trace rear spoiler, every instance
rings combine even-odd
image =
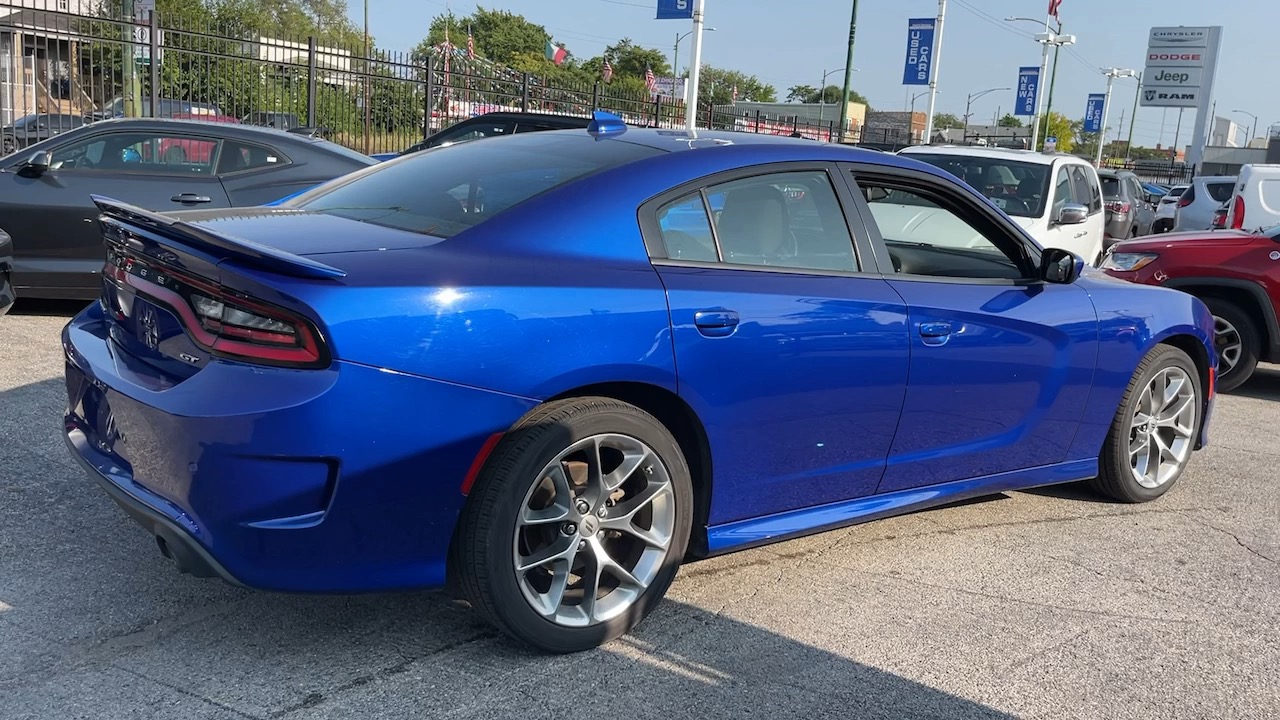
[[[346,271],[300,256],[248,240],[214,232],[196,225],[99,195],[90,196],[104,217],[136,226],[158,234],[166,239],[215,256],[221,260],[230,260],[261,269],[289,276],[314,279],[329,279],[345,277]]]

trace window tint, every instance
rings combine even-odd
[[[856,271],[857,267],[851,235],[829,179],[823,171],[772,174],[739,180],[707,188],[707,198],[715,217],[716,235],[723,260],[728,263],[804,269]]]
[[[495,123],[486,123],[471,125],[464,127],[446,129],[430,139],[429,144],[434,147],[449,144],[455,144],[482,138],[510,134],[510,124],[506,122],[499,122]]]
[[[1209,194],[1216,202],[1220,203],[1225,202],[1231,198],[1234,191],[1234,181],[1228,181],[1226,182],[1216,182],[1206,183],[1206,187]]]
[[[667,255],[671,259],[715,262],[719,259],[717,253],[710,222],[701,193],[696,193],[671,202],[660,208],[657,214],[658,223]]]
[[[1100,176],[1103,195],[1108,198],[1118,198],[1121,194],[1121,185],[1118,177],[1108,175]]]
[[[377,165],[298,198],[292,205],[366,222],[442,237],[451,237],[538,194],[605,169],[660,154],[661,150],[625,142],[597,142],[587,134],[530,133],[491,143],[477,142],[441,147],[389,163]]]
[[[1080,165],[1070,165],[1069,169],[1071,176],[1073,192],[1077,202],[1088,207],[1090,214],[1100,212],[1102,208],[1102,200],[1100,188],[1093,170]]]
[[[287,164],[288,160],[274,150],[254,144],[228,140],[223,142],[223,148],[219,158],[217,174],[225,174]]]
[[[988,197],[1009,215],[1027,217],[1042,217],[1050,179],[1049,166],[1001,158],[989,158],[965,155],[920,153],[910,152],[907,156],[939,167],[951,173]]]
[[[60,170],[100,170],[171,174],[211,174],[213,160],[218,141],[194,136],[145,133],[112,133],[83,139],[54,151],[52,168]]]
[[[1056,218],[1065,204],[1086,204],[1087,200],[1082,200],[1076,193],[1071,178],[1070,170],[1064,166],[1057,171],[1055,178],[1052,211],[1052,217]]]
[[[885,242],[896,272],[907,274],[946,277],[1018,279],[1023,276],[1019,257],[1010,238],[1005,240],[1013,252],[1007,252],[991,240],[985,232],[926,192],[904,187],[897,187],[859,180],[859,185],[868,203],[872,217]]]

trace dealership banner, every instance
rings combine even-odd
[[[1040,71],[1039,66],[1025,66],[1019,68],[1016,99],[1015,104],[1015,115],[1022,116],[1035,116],[1037,111],[1037,99],[1039,87]]]
[[[658,0],[657,5],[657,12],[656,19],[662,20],[667,19],[692,19],[694,7],[694,0]]]
[[[907,45],[903,79],[903,85],[929,85],[933,58],[936,18],[922,18],[908,20]]]
[[[1089,94],[1087,100],[1087,106],[1082,131],[1091,133],[1100,132],[1101,128],[1105,102],[1106,94]]]

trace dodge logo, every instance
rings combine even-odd
[[[158,349],[159,339],[158,318],[154,309],[150,307],[145,307],[142,312],[139,318],[138,335],[147,348],[154,350]]]

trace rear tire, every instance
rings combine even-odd
[[[17,146],[16,139],[7,135],[0,138],[0,155],[7,155],[14,152],[18,149]]]
[[[686,550],[692,522],[693,498],[689,468],[676,440],[658,420],[636,407],[609,398],[589,397],[552,402],[530,414],[502,438],[479,475],[461,516],[452,549],[451,567],[460,591],[480,615],[509,635],[548,652],[567,653],[593,648],[629,632],[658,605],[674,578]]]
[[[1261,337],[1254,319],[1242,308],[1233,302],[1217,298],[1205,298],[1204,302],[1214,316],[1215,326],[1214,344],[1219,356],[1218,374],[1216,378],[1217,391],[1229,392],[1244,384],[1253,374],[1259,361],[1261,350]]]
[[[1189,356],[1180,349],[1167,345],[1158,345],[1141,360],[1123,397],[1105,441],[1099,460],[1099,475],[1090,482],[1094,490],[1116,501],[1135,503],[1155,500],[1167,492],[1181,476],[1193,451],[1200,426],[1203,401],[1200,373]]]

